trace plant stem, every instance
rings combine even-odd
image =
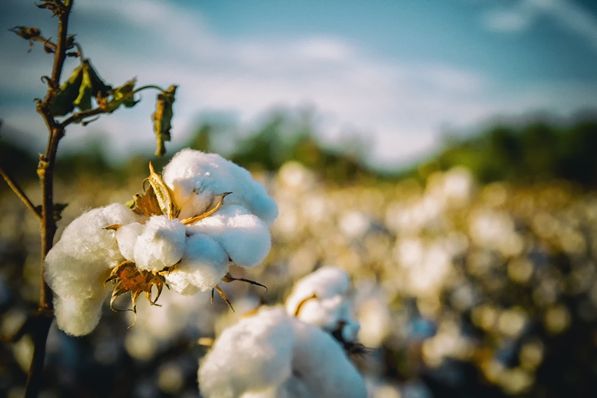
[[[12,190],[16,195],[25,205],[28,208],[41,220],[41,215],[39,211],[32,202],[20,186],[0,167],[0,174],[7,184]]]
[[[69,17],[74,0],[64,0],[63,8],[58,14],[58,37],[48,92],[43,101],[38,101],[36,105],[37,110],[46,124],[49,134],[48,142],[45,153],[40,158],[37,172],[40,182],[42,193],[40,232],[41,241],[40,294],[37,317],[38,322],[32,333],[34,351],[27,381],[25,397],[30,398],[37,397],[42,386],[45,354],[47,337],[53,318],[52,291],[44,280],[45,258],[52,246],[56,228],[56,222],[54,218],[54,204],[53,189],[55,160],[59,142],[64,135],[64,128],[58,124],[48,110],[49,103],[53,99],[60,84],[60,80],[65,59]]]

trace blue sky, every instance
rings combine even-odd
[[[538,112],[567,117],[597,104],[597,6],[589,0],[446,0],[294,1],[272,0],[237,1],[223,0],[76,0],[71,32],[77,33],[86,53],[104,78],[115,85],[136,75],[140,83],[180,84],[175,110],[174,139],[183,142],[203,115],[214,113],[229,115],[246,128],[259,123],[272,108],[312,109],[324,140],[333,143],[343,136],[359,134],[371,145],[371,162],[384,166],[403,165],[437,149],[445,130],[467,131],[496,117],[515,118]],[[32,97],[43,95],[43,87],[36,77],[48,72],[51,60],[38,48],[27,54],[27,45],[5,30],[14,25],[39,25],[44,32],[52,32],[52,23],[45,13],[32,7],[28,1],[6,0],[0,6],[0,43],[6,55],[0,61],[0,116],[6,124],[32,136],[44,129],[33,112]],[[153,104],[153,94],[147,94],[143,106],[107,117],[91,125],[89,131],[106,131],[117,152],[126,152],[130,148],[150,151],[152,143],[150,116]],[[73,149],[95,133],[75,129],[65,142]]]

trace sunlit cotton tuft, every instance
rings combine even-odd
[[[90,333],[98,323],[103,302],[113,288],[110,306],[119,295],[130,294],[134,311],[137,298],[143,295],[155,305],[163,287],[168,286],[178,293],[189,294],[216,288],[227,274],[230,262],[246,267],[252,267],[260,263],[269,252],[271,245],[269,226],[277,214],[277,207],[261,185],[254,181],[248,171],[216,155],[187,149],[180,152],[165,169],[165,181],[150,167],[151,184],[147,184],[144,192],[136,197],[131,209],[123,205],[115,204],[89,211],[73,221],[64,231],[60,239],[48,254],[45,278],[55,294],[54,303],[58,326],[67,333],[78,336]],[[164,211],[163,204],[173,203],[176,211]],[[163,201],[160,195],[168,196]]]
[[[352,312],[352,303],[349,297],[350,281],[348,274],[343,270],[336,267],[326,266],[308,275],[296,283],[291,293],[286,300],[286,308],[288,313],[307,323],[318,326],[330,332],[339,330],[344,341],[354,342],[360,327]]]
[[[225,398],[230,397],[333,397],[360,398],[366,396],[365,384],[362,378],[348,359],[339,344],[327,333],[312,325],[307,324],[286,314],[282,308],[267,308],[261,310],[257,315],[243,319],[223,332],[201,364],[198,374],[200,393],[208,398],[217,397]]]

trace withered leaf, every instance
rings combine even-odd
[[[172,192],[168,186],[164,182],[161,176],[157,173],[155,171],[151,162],[150,161],[149,166],[150,174],[146,180],[152,188],[159,206],[163,214],[167,215],[170,220],[178,216],[179,210],[174,201]]]
[[[156,150],[155,152],[156,156],[162,156],[165,152],[165,141],[170,141],[171,137],[171,122],[173,115],[173,104],[175,100],[175,94],[177,87],[176,85],[170,85],[165,91],[158,94],[156,101],[156,106],[155,111],[152,116],[154,131],[156,138]]]
[[[161,210],[156,196],[152,188],[149,183],[142,194],[136,194],[133,198],[128,204],[131,209],[137,214],[149,217],[155,215],[163,215]]]
[[[98,103],[100,108],[109,113],[113,112],[117,109],[122,105],[126,107],[132,107],[138,102],[134,98],[134,88],[137,80],[133,78],[122,85],[115,88],[111,90],[111,97],[105,96],[107,97],[98,96]]]
[[[27,40],[30,40],[39,36],[40,36],[41,32],[38,28],[34,27],[20,26],[16,26],[8,30]]]

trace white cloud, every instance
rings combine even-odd
[[[488,30],[507,32],[517,32],[525,30],[532,26],[538,18],[544,16],[548,17],[560,25],[565,29],[575,33],[586,40],[597,51],[597,19],[572,0],[522,0],[513,3],[509,6],[502,5],[499,7],[493,8],[483,15],[482,19],[483,23]]]
[[[139,83],[179,84],[174,121],[174,139],[181,142],[194,126],[198,112],[213,111],[234,113],[242,123],[256,123],[264,113],[274,107],[302,108],[306,106],[315,108],[326,140],[331,141],[346,133],[367,133],[366,142],[371,143],[376,164],[403,164],[435,148],[443,127],[469,125],[501,112],[532,110],[545,106],[547,110],[561,109],[560,97],[546,102],[544,87],[512,92],[477,72],[440,64],[416,64],[398,59],[385,59],[371,54],[353,43],[336,37],[307,35],[290,41],[277,36],[262,41],[250,38],[232,39],[216,35],[196,10],[179,8],[170,2],[150,0],[131,0],[124,2],[110,1],[77,3],[79,13],[134,26],[134,34],[147,39],[146,48],[137,49],[98,40],[84,41],[86,54],[92,58],[104,78],[116,84],[137,75]],[[152,144],[151,117],[154,93],[146,93],[140,105],[101,119],[91,125],[90,130],[106,130],[113,141],[120,142],[116,150],[125,151],[132,146],[150,149]],[[573,94],[576,87],[563,86],[547,94],[572,95],[566,109],[594,103],[596,95],[589,93],[582,97]],[[6,115],[6,122],[28,130],[32,122],[21,112],[13,112],[0,103],[0,117]],[[9,81],[2,82],[1,90],[26,90],[20,80],[14,84]],[[82,134],[74,129],[66,142]],[[159,29],[165,21],[169,21],[167,28]],[[29,85],[40,87],[36,79]],[[80,32],[92,37],[93,32]]]

